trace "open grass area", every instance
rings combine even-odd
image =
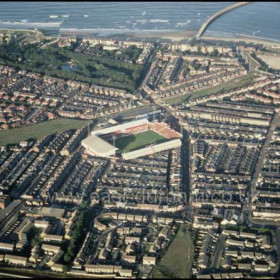
[[[265,52],[262,53],[256,56],[259,58],[263,61],[268,65],[268,67],[272,68],[276,70],[280,70],[280,54]]]
[[[32,38],[29,43],[34,42],[34,44],[22,44],[24,38],[19,37],[17,40],[11,40],[8,42],[0,40],[0,61],[6,65],[14,67],[18,69],[25,70],[68,80],[73,80],[97,85],[122,89],[132,92],[137,88],[143,66],[134,62],[139,55],[143,51],[135,46],[132,46],[121,53],[103,50],[102,46],[94,53],[87,53],[75,51],[81,40],[61,49],[55,39],[52,44],[45,44],[43,48],[40,42],[35,43]],[[69,64],[76,66],[69,69]]]
[[[0,131],[0,146],[4,146],[8,144],[13,144],[21,142],[19,141],[27,140],[33,138],[40,139],[54,133],[58,132],[62,132],[71,129],[78,129],[84,127],[90,122],[86,120],[81,120],[67,119],[63,118],[61,119],[53,120],[20,128],[4,130]]]
[[[153,131],[148,131],[140,133],[126,136],[118,138],[115,141],[115,146],[119,149],[119,153],[129,152],[137,149],[144,148],[146,145],[151,144],[157,144],[162,143],[168,140],[168,139],[158,134]],[[113,141],[110,141],[111,144],[113,144]]]
[[[169,99],[166,99],[165,102],[170,105],[173,105],[182,103],[189,99],[205,96],[210,94],[217,93],[223,90],[225,91],[233,89],[239,87],[244,86],[253,81],[254,75],[253,73],[249,73],[247,76],[240,78],[235,79],[222,84],[204,89],[191,93],[174,97]]]
[[[154,270],[152,274],[152,278],[190,278],[193,258],[193,244],[191,235],[187,224],[181,224],[177,233],[174,239],[168,248],[166,254],[162,258],[157,266]]]

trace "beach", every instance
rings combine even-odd
[[[139,32],[135,33],[131,32],[130,35],[134,37],[141,38],[145,38],[143,37],[150,38],[154,38],[167,39],[173,41],[180,41],[186,39],[192,39],[195,35],[197,31],[195,30],[174,31],[161,31],[151,30],[153,31],[148,31],[144,33],[143,32]]]
[[[271,40],[258,38],[259,37],[247,36],[243,35],[239,35],[235,37],[228,37],[206,36],[202,36],[201,39],[204,40],[219,41],[238,42],[242,42],[258,44],[263,44],[270,47],[276,46],[276,47],[280,48],[280,42],[276,42]]]
[[[66,38],[75,36],[82,37],[93,37],[108,38],[136,40],[150,39],[151,40],[167,40],[178,43],[181,41],[190,40],[194,38],[198,31],[198,30],[183,30],[178,31],[174,30],[126,30],[124,29],[117,32],[112,29],[106,29],[102,30],[98,29],[77,29],[74,28],[70,29],[61,29],[60,34],[62,38]],[[252,36],[248,36],[239,34],[231,37],[219,36],[208,36],[204,35],[199,39],[202,41],[213,41],[236,42],[243,42],[257,44],[262,44],[266,46],[271,48],[280,49],[280,42],[276,41]],[[1,33],[4,31],[29,32],[33,30],[16,29],[10,28],[0,28]],[[57,38],[57,36],[49,34],[50,35],[45,34],[46,37],[50,38]]]
[[[174,31],[160,31],[152,30],[154,31],[140,32],[132,32],[128,33],[130,36],[138,38],[150,38],[167,39],[172,41],[177,42],[188,39],[190,39],[194,38],[197,32],[197,30]],[[252,36],[247,36],[243,35],[239,34],[241,35],[235,35],[234,37],[214,36],[202,36],[200,40],[218,41],[235,42],[242,42],[258,44],[263,44],[267,46],[272,47],[280,48],[280,42],[278,42],[271,40],[256,37]]]

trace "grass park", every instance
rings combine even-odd
[[[150,144],[157,144],[162,143],[167,141],[168,139],[160,135],[153,131],[147,131],[141,133],[125,136],[115,139],[115,147],[119,148],[118,154],[119,153],[123,153],[128,152],[142,148]],[[114,144],[112,140],[109,143]]]
[[[41,139],[49,135],[54,133],[61,132],[71,129],[77,129],[82,128],[88,125],[89,121],[85,120],[80,120],[61,118],[63,119],[59,119],[43,122],[44,123],[35,124],[20,128],[4,130],[0,130],[0,146],[4,146],[8,144],[15,144],[25,140],[36,138],[37,139]]]
[[[11,40],[0,44],[0,62],[18,69],[25,70],[68,80],[73,80],[97,85],[122,89],[132,92],[136,89],[140,78],[143,66],[134,62],[143,51],[135,46],[128,47],[120,53],[116,51],[104,51],[102,46],[93,54],[86,53],[82,51],[74,51],[81,41],[79,40],[67,47],[60,48],[58,43],[46,44],[42,47],[41,43],[46,43],[45,40],[38,41],[31,39],[34,42],[31,44],[26,42],[26,35],[23,39]],[[68,67],[69,63],[76,66],[72,68]]]
[[[221,84],[216,86],[200,90],[195,92],[182,95],[171,98],[165,100],[166,103],[170,105],[174,105],[178,104],[183,103],[189,99],[198,98],[196,97],[201,97],[212,94],[217,93],[221,91],[225,91],[232,90],[232,89],[244,86],[252,82],[254,75],[253,73],[249,73],[249,74],[242,78],[238,78]]]
[[[189,228],[187,224],[180,224],[179,228],[175,237],[169,246],[166,253],[161,259],[158,265],[154,269],[151,276],[153,278],[191,278],[191,273],[193,258],[193,243]]]

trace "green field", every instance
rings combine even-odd
[[[132,135],[121,137],[116,139],[115,142],[115,146],[119,149],[118,153],[130,152],[131,151],[138,149],[143,148],[147,145],[152,144],[157,144],[162,143],[168,140],[168,139],[158,134],[153,131],[147,131],[145,132],[144,132]],[[110,141],[111,144],[113,144],[113,141]]]
[[[154,278],[191,278],[191,272],[193,257],[193,244],[191,234],[187,224],[181,224],[177,233],[175,237],[170,245],[167,250],[167,251],[153,271],[151,277]]]
[[[244,86],[253,81],[254,75],[253,73],[249,73],[248,75],[242,78],[238,78],[216,86],[204,89],[191,93],[183,95],[178,96],[168,99],[165,100],[166,103],[172,105],[179,104],[184,102],[190,98],[191,99],[208,95],[224,90],[225,91],[233,89],[239,87]]]
[[[25,70],[68,80],[73,80],[97,85],[122,89],[132,92],[137,88],[142,71],[143,65],[134,63],[142,50],[135,46],[131,46],[121,53],[117,51],[104,51],[101,45],[94,54],[74,51],[81,41],[79,40],[67,47],[60,48],[57,43],[46,45],[42,48],[41,42],[36,42],[32,39],[35,35],[31,35],[30,40],[27,37],[15,39],[8,42],[0,39],[0,62],[6,65],[18,68],[18,69]],[[77,67],[70,70],[66,66],[71,63]],[[22,44],[28,42],[35,42],[30,44]]]
[[[40,139],[54,133],[59,132],[65,131],[71,129],[76,129],[81,128],[87,125],[90,121],[82,120],[66,119],[62,118],[62,119],[53,120],[20,128],[4,130],[0,131],[0,146],[4,146],[8,144],[20,143],[18,142],[32,138]]]

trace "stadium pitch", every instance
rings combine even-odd
[[[143,148],[148,145],[151,144],[159,144],[170,140],[160,135],[153,131],[145,131],[147,132],[143,132],[136,134],[134,134],[117,138],[115,141],[115,147],[120,148],[117,152],[118,154],[122,153],[126,153],[132,151]],[[110,144],[113,144],[113,141],[111,139]]]

